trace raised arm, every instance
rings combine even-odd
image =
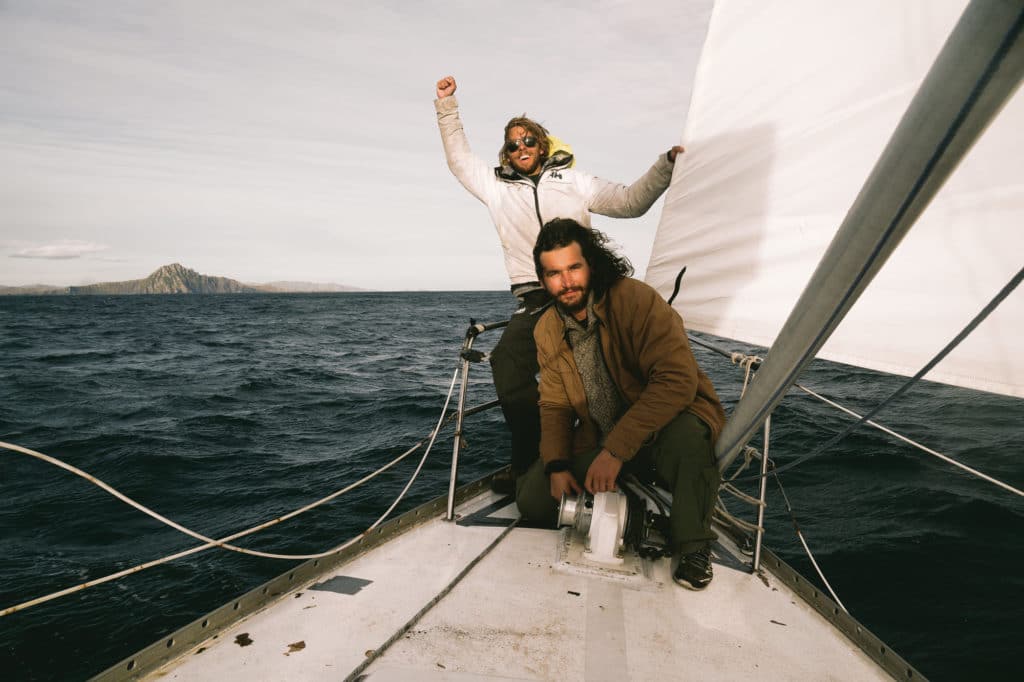
[[[457,86],[454,76],[445,76],[437,81],[436,88],[437,98],[434,103],[443,145],[449,169],[466,189],[481,201],[487,203],[487,188],[496,182],[492,168],[482,159],[472,153],[459,116],[458,103],[454,96]]]
[[[442,78],[437,82],[436,89],[437,99],[439,100],[454,94],[457,88],[457,85],[454,77],[449,75]]]

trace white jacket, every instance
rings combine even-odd
[[[464,187],[487,206],[500,238],[511,285],[537,281],[532,253],[536,238],[543,224],[555,218],[569,218],[590,227],[590,212],[617,218],[639,217],[645,213],[670,184],[673,165],[665,154],[641,177],[630,186],[610,182],[567,167],[572,159],[568,155],[549,159],[536,185],[530,180],[495,168],[471,152],[460,118],[456,98],[451,96],[434,101],[448,167]]]

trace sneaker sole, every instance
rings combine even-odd
[[[684,579],[678,578],[673,577],[674,582],[684,588],[693,591],[703,591],[710,583],[710,579],[708,582],[701,585],[692,583]]]

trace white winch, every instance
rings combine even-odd
[[[606,492],[595,494],[592,498],[586,494],[571,497],[563,495],[560,506],[558,522],[559,526],[571,526],[580,533],[586,536],[585,555],[588,560],[608,564],[623,564],[622,552],[624,547],[624,537],[628,516],[628,499],[622,492]]]
[[[635,476],[630,475],[621,479],[619,491],[598,493],[592,497],[586,493],[575,496],[562,495],[557,522],[560,528],[571,527],[570,534],[577,533],[585,539],[580,557],[587,561],[612,566],[623,565],[626,546],[631,547],[639,557],[653,559],[667,555],[668,521],[671,497],[668,492],[652,484],[639,481]]]

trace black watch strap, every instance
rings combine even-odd
[[[546,463],[544,470],[545,474],[549,475],[553,473],[568,471],[571,467],[571,463],[569,460],[561,459],[557,459]]]

